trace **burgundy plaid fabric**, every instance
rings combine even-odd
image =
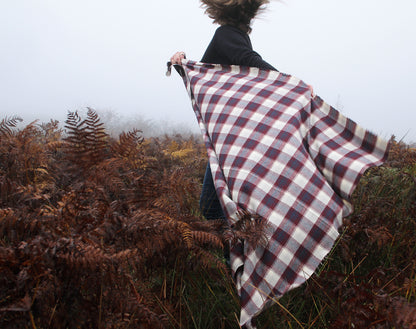
[[[311,98],[311,91],[305,83],[295,77],[274,71],[269,71],[246,67],[207,64],[184,60],[180,70],[191,99],[194,110],[205,140],[214,181],[219,198],[230,224],[236,221],[238,211],[245,210],[260,216],[270,224],[267,246],[253,248],[243,241],[231,249],[231,265],[241,302],[240,324],[250,326],[252,317],[260,313],[273,299],[302,284],[311,275],[331,249],[338,236],[343,217],[351,213],[352,207],[348,200],[364,171],[369,167],[383,164],[387,155],[388,143],[365,130],[330,106],[317,96]]]

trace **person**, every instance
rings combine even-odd
[[[215,64],[235,65],[255,67],[267,70],[277,70],[270,64],[263,59],[253,48],[249,35],[252,29],[251,26],[253,20],[269,1],[267,0],[200,0],[205,8],[205,13],[216,23],[220,25],[217,29],[200,62]],[[203,216],[207,219],[225,219],[224,213],[221,207],[215,188],[209,163],[208,163],[204,177],[200,199],[200,208]],[[171,63],[180,65],[185,56],[185,52],[179,51],[174,54],[170,59]],[[229,256],[226,250],[226,258]]]
[[[387,159],[389,143],[361,127],[315,95],[312,88],[296,77],[279,72],[254,51],[250,40],[251,22],[269,0],[201,0],[208,15],[219,25],[200,62],[182,61],[185,57],[184,51],[175,53],[168,64],[182,65],[184,82],[203,132],[219,197],[216,194],[209,164],[205,175],[200,203],[202,213],[207,219],[227,217],[231,226],[240,220],[238,216],[240,210],[253,214],[267,224],[266,241],[260,244],[242,238],[232,244],[230,264],[241,305],[240,326],[254,329],[256,316],[289,290],[299,286],[311,276],[335,243],[343,219],[353,211],[349,200],[361,176],[369,167],[382,165]],[[245,95],[241,95],[240,86],[244,86]],[[246,67],[256,67],[263,70],[253,70]],[[229,64],[241,66],[229,68]]]

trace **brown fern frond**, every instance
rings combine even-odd
[[[221,270],[222,273],[227,273],[228,271],[227,267],[223,262],[221,258],[210,252],[201,248],[195,248],[195,257],[199,265],[204,269],[212,268],[214,267]]]
[[[137,303],[137,310],[140,318],[144,318],[146,322],[154,328],[165,329],[167,323],[167,319],[166,315],[159,315],[150,310],[150,309],[143,304],[143,299],[139,294],[136,289],[134,283],[132,279],[130,279],[130,281],[131,287],[136,299]]]
[[[225,229],[230,228],[228,224],[225,220],[221,219],[211,220],[201,220],[201,218],[197,217],[193,217],[185,218],[184,216],[183,220],[190,224],[192,226],[193,230],[198,231],[211,232],[222,233]]]
[[[133,130],[126,133],[122,132],[119,136],[119,140],[112,145],[112,148],[114,155],[124,158],[131,159],[133,163],[137,160],[141,152],[139,149],[145,139],[139,134],[143,133],[137,129]]]
[[[377,227],[367,228],[366,227],[365,232],[368,237],[370,243],[377,243],[377,244],[379,248],[384,245],[389,243],[391,240],[393,236],[389,231],[388,227],[383,226],[379,226]]]
[[[57,151],[57,150],[62,148],[65,144],[63,141],[59,140],[57,141],[52,141],[46,144],[45,146],[47,150],[52,152]]]
[[[20,187],[37,184],[41,189],[45,187],[54,180],[49,173],[50,160],[48,152],[46,152],[41,140],[39,128],[34,121],[22,129],[16,132],[6,140],[3,140],[0,144],[0,180],[2,200],[18,202],[15,197],[17,191]]]
[[[61,138],[63,131],[63,129],[59,127],[59,121],[57,120],[52,120],[52,119],[48,122],[39,124],[39,127],[41,131],[45,144],[59,141]]]
[[[403,328],[414,329],[416,328],[416,303],[410,304],[406,299],[402,298],[393,298],[393,299],[388,309],[389,315],[389,319],[392,324],[397,327]]]
[[[67,118],[65,122],[68,126],[68,128],[65,124],[65,128],[67,128],[71,131],[75,127],[80,128],[81,126],[81,120],[82,120],[78,112],[79,111],[73,111],[75,112],[68,111]]]
[[[107,138],[108,136],[96,112],[91,109],[88,109],[87,118],[83,121],[77,112],[69,112],[66,122],[67,136],[63,139],[66,143],[65,152],[68,159],[74,164],[83,170],[87,169],[103,160],[107,155],[108,142]]]
[[[198,231],[193,231],[191,232],[192,236],[192,239],[196,242],[201,246],[209,246],[215,248],[221,249],[225,248],[220,238],[215,234],[210,232]]]
[[[23,121],[23,119],[17,116],[14,116],[10,118],[6,117],[0,121],[0,138],[4,136],[9,136],[9,137],[13,134],[13,130],[12,129],[16,127],[18,123]]]
[[[238,214],[238,220],[232,228],[234,241],[231,241],[232,244],[236,242],[235,239],[244,240],[248,242],[250,246],[254,248],[257,246],[266,246],[268,241],[267,237],[270,233],[270,227],[266,220],[257,215],[244,210],[240,210]]]
[[[136,264],[141,264],[146,255],[144,254],[142,250],[136,249],[125,249],[123,250],[118,252],[111,255],[111,259],[116,263],[118,264],[122,264],[131,260]]]
[[[167,213],[172,217],[181,216],[195,212],[196,195],[198,195],[199,185],[196,180],[186,177],[186,173],[185,168],[176,168],[170,172],[165,170],[161,175],[162,175],[160,182],[164,182],[158,186],[160,192],[159,197],[156,197],[153,202],[153,206]]]
[[[117,158],[110,158],[102,161],[95,166],[94,170],[88,178],[90,182],[92,182],[103,189],[105,194],[111,194],[113,200],[120,201],[125,201],[134,198],[134,188],[133,186],[137,177],[130,166],[123,159]]]
[[[124,237],[124,241],[136,241],[143,246],[142,250],[149,249],[159,252],[170,244],[174,243],[178,244],[182,241],[191,246],[191,230],[187,224],[173,219],[164,213],[153,210],[137,210],[130,219],[129,223],[119,231],[119,236]],[[147,240],[139,240],[139,236],[146,236]]]
[[[92,158],[93,163],[97,163],[105,158],[106,150],[108,146],[108,134],[105,132],[104,123],[100,122],[98,114],[92,109],[88,107],[87,118],[80,124],[86,126],[87,133],[85,136],[85,143],[86,141],[89,149],[88,155]]]
[[[86,270],[94,272],[101,268],[105,267],[106,269],[110,268],[114,270],[114,265],[112,257],[104,251],[98,246],[90,245],[78,241],[74,241],[74,243],[68,251],[64,252],[59,252],[56,256],[59,260],[64,262],[67,268],[78,272]]]
[[[191,248],[193,244],[193,233],[188,223],[182,222],[178,220],[169,219],[169,223],[177,230],[179,231],[183,241],[188,248]]]
[[[6,268],[10,269],[18,263],[18,260],[15,254],[15,252],[13,248],[9,247],[4,247],[0,246],[0,264],[1,268],[5,269]]]
[[[390,141],[390,147],[388,159],[385,165],[391,167],[402,168],[406,166],[411,165],[416,163],[416,149],[411,147],[407,144],[401,141],[397,142],[393,136]]]
[[[26,312],[30,310],[32,302],[30,297],[27,294],[26,296],[22,298],[22,299],[15,303],[6,307],[0,308],[0,312]]]
[[[36,235],[40,232],[42,225],[38,219],[28,217],[20,217],[11,209],[0,209],[0,237],[5,238],[11,241],[16,241],[24,240],[32,236]]]

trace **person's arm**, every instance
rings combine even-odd
[[[228,59],[231,64],[255,67],[261,68],[259,69],[273,70],[277,71],[278,70],[262,59],[262,58],[258,53],[253,50],[249,38],[243,32],[231,27],[224,27],[217,30],[217,34],[215,40],[215,50]]]

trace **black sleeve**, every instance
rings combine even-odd
[[[231,64],[255,67],[261,68],[259,69],[273,70],[277,71],[278,70],[262,59],[260,55],[252,49],[251,43],[249,37],[245,33],[232,28],[217,29],[217,32],[215,46],[217,52],[228,59]]]

